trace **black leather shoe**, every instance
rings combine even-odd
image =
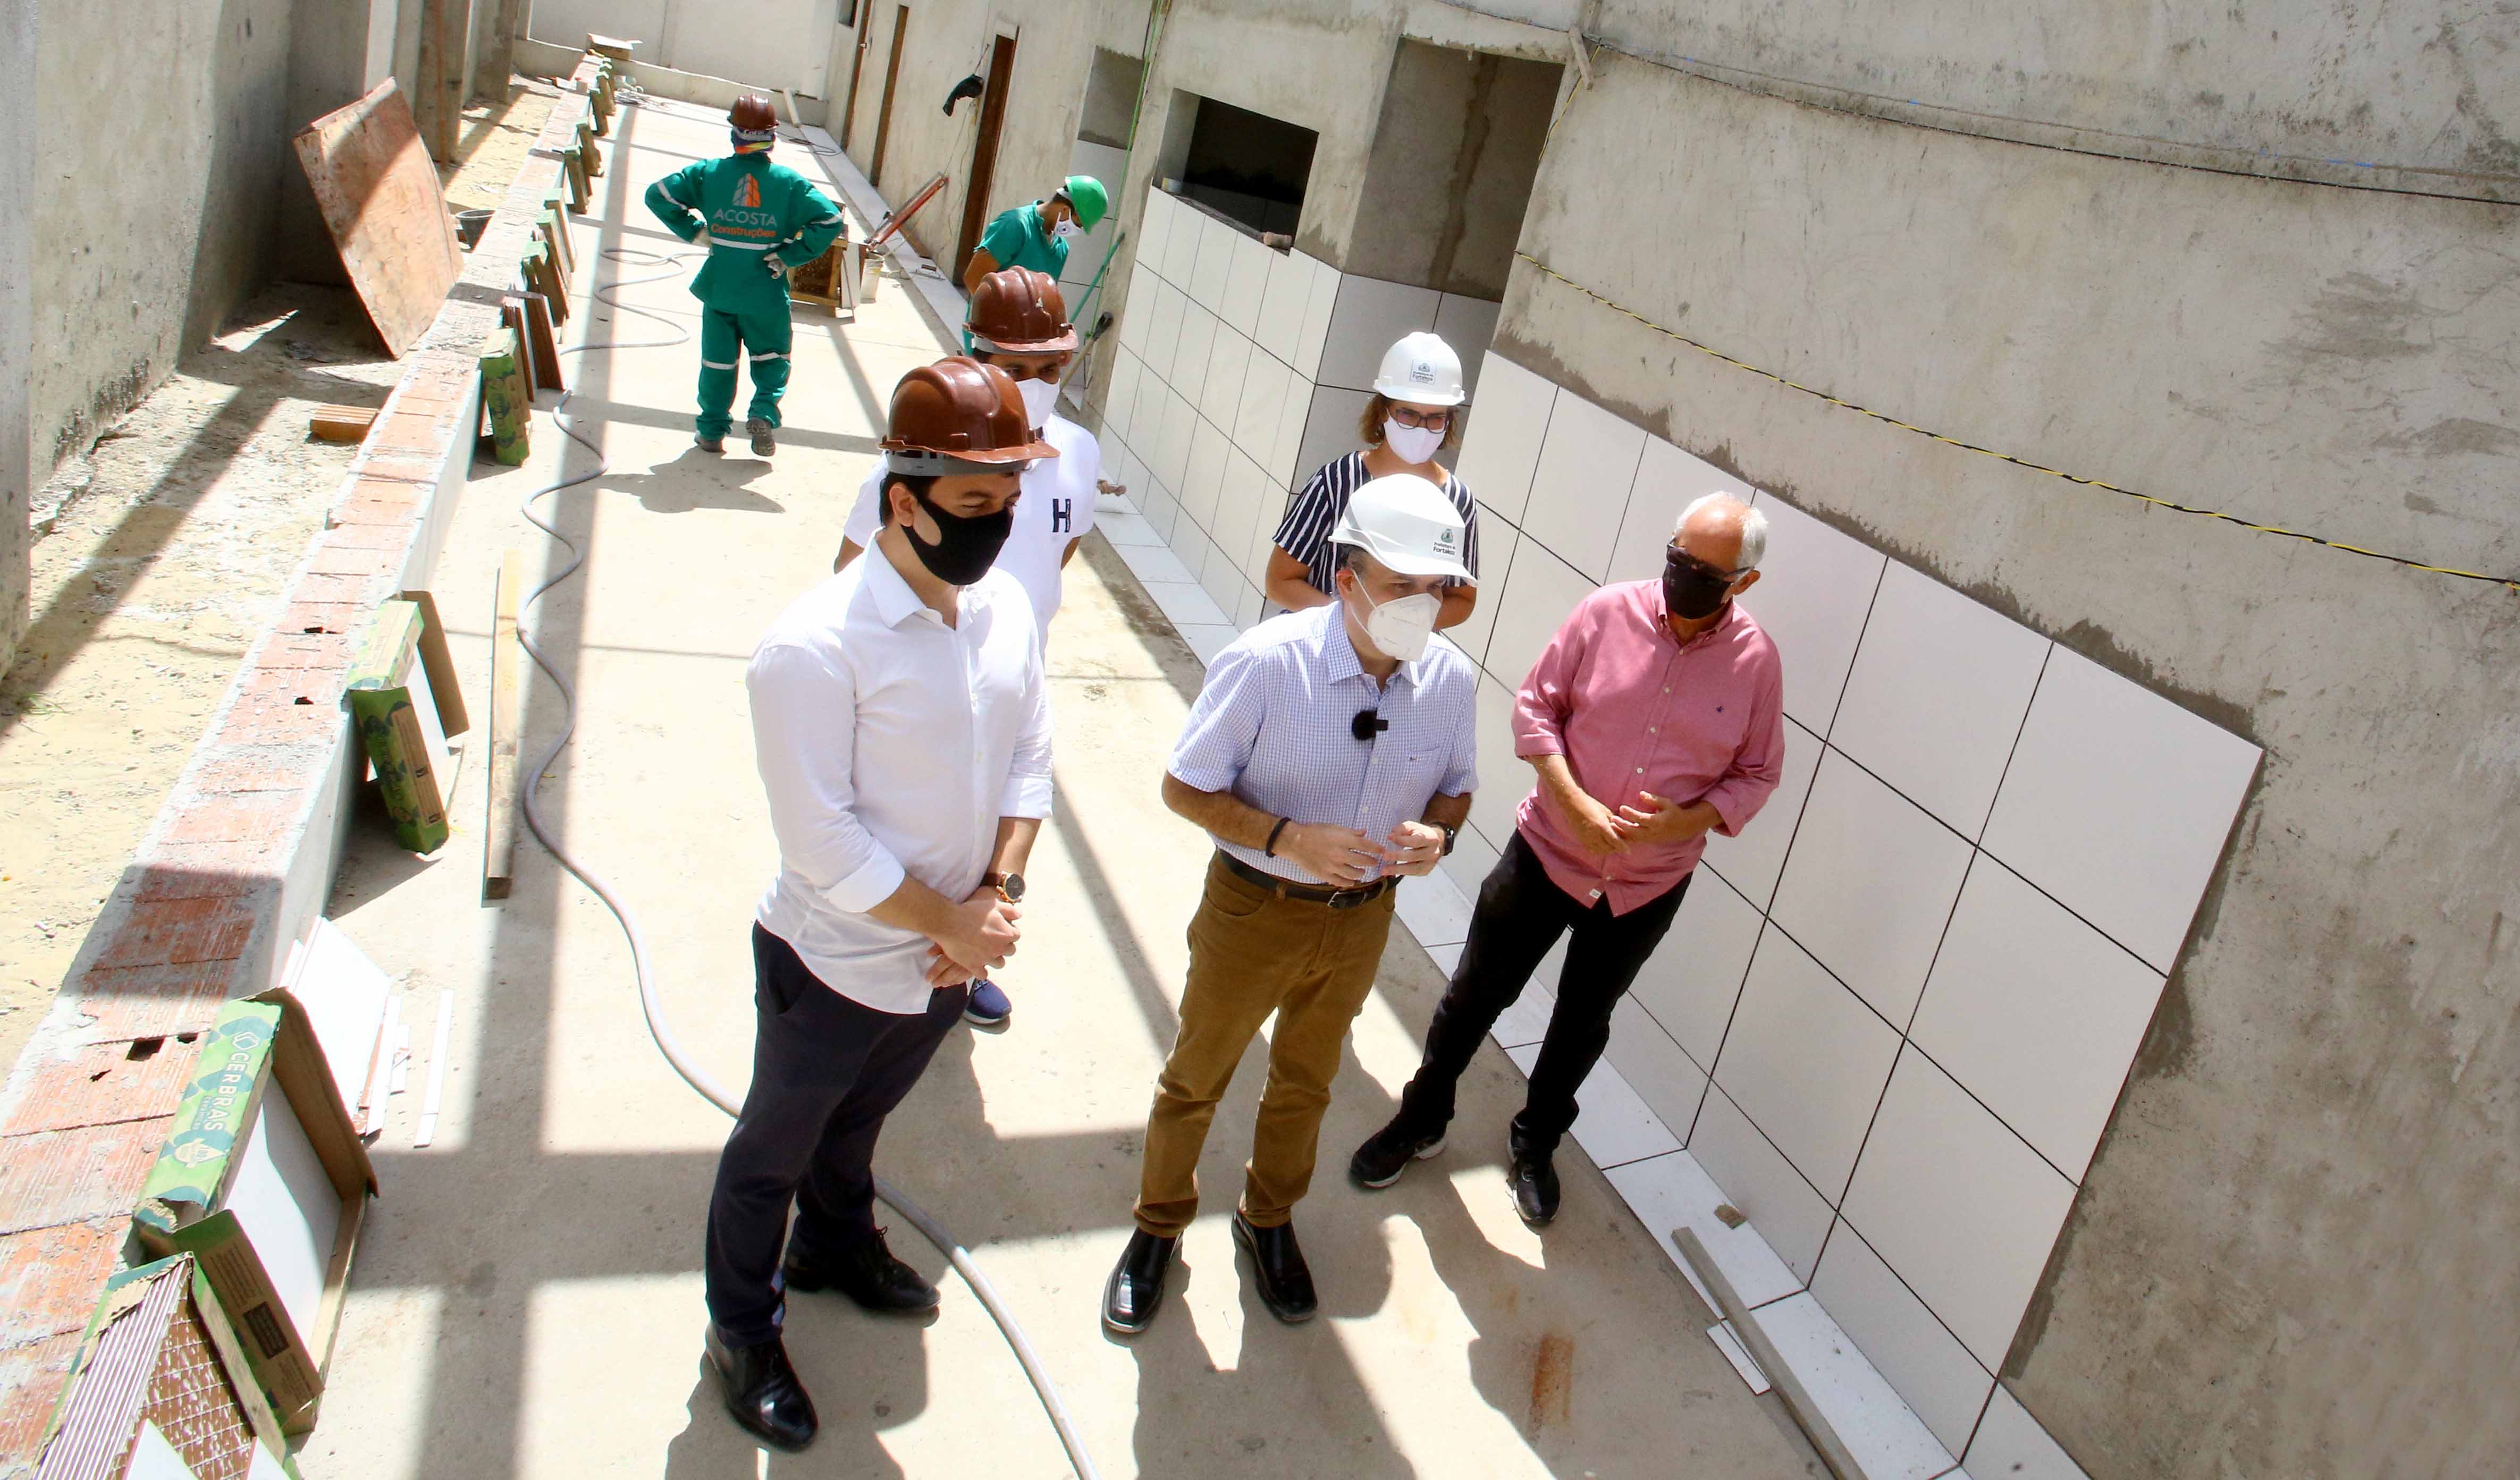
[[[781,1338],[747,1347],[729,1347],[712,1323],[703,1338],[707,1363],[720,1380],[726,1408],[737,1424],[775,1448],[793,1453],[805,1449],[818,1434],[818,1419],[810,1399],[789,1363]]]
[[[1252,1256],[1257,1290],[1268,1309],[1282,1322],[1295,1324],[1312,1319],[1318,1304],[1312,1277],[1290,1224],[1265,1229],[1255,1228],[1238,1210],[1232,1222],[1236,1243]]]
[[[808,1263],[790,1253],[782,1266],[786,1288],[802,1292],[838,1291],[867,1311],[885,1314],[925,1313],[938,1308],[939,1291],[914,1269],[890,1254],[879,1229],[876,1234],[825,1260]]]
[[[1352,1157],[1348,1176],[1357,1186],[1371,1189],[1384,1188],[1397,1181],[1413,1159],[1427,1159],[1443,1151],[1447,1140],[1442,1130],[1426,1136],[1407,1129],[1397,1117],[1360,1145]]]
[[[1508,1129],[1508,1179],[1518,1215],[1530,1228],[1544,1227],[1555,1218],[1560,1204],[1560,1183],[1552,1164],[1553,1150],[1533,1149],[1520,1131]]]
[[[1149,1326],[1161,1303],[1165,1279],[1178,1247],[1178,1237],[1160,1237],[1139,1230],[1134,1232],[1106,1284],[1102,1305],[1102,1322],[1107,1328],[1120,1334],[1136,1334]]]

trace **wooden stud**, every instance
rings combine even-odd
[[[582,146],[572,143],[563,153],[564,173],[569,190],[571,209],[580,214],[586,213],[591,203],[591,187],[584,170]]]
[[[326,404],[317,406],[309,416],[309,432],[318,440],[335,443],[356,443],[365,439],[377,416],[377,408]]]
[[[509,293],[502,297],[502,315],[504,324],[519,348],[528,393],[536,393],[547,383],[544,380],[527,332],[524,302],[520,294]]]
[[[586,169],[591,179],[604,176],[605,169],[600,152],[596,145],[591,123],[581,118],[577,126],[579,143],[584,147]]]
[[[491,690],[491,734],[482,889],[483,900],[506,899],[513,888],[519,796],[518,766],[522,717],[519,704],[523,659],[518,624],[522,594],[522,552],[512,548],[504,552],[497,581],[493,640]]]
[[[539,382],[553,390],[564,392],[567,388],[561,365],[556,334],[547,297],[538,292],[523,294],[528,336],[536,359]]]
[[[509,330],[503,327],[489,335],[479,358],[483,410],[489,422],[495,461],[507,466],[521,466],[530,454],[529,430],[532,396],[525,376],[523,352]]]
[[[548,199],[541,219],[542,226],[546,239],[555,246],[564,271],[573,275],[577,263],[574,254],[574,247],[567,231],[564,217],[560,209],[558,196]]]

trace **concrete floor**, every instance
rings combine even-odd
[[[1325,1319],[1291,1329],[1267,1317],[1238,1275],[1227,1228],[1266,1047],[1256,1046],[1212,1135],[1201,1175],[1211,1193],[1156,1327],[1132,1343],[1107,1338],[1095,1319],[1101,1284],[1126,1234],[1143,1119],[1174,1018],[1205,839],[1160,807],[1155,781],[1201,674],[1197,662],[1098,537],[1073,564],[1052,647],[1059,809],[1034,856],[1024,947],[1006,977],[1017,1013],[1002,1035],[956,1031],[891,1126],[878,1166],[940,1216],[978,1254],[1052,1367],[1106,1476],[1782,1476],[1823,1473],[1770,1398],[1753,1398],[1703,1332],[1704,1311],[1618,1197],[1570,1142],[1563,1216],[1543,1235],[1514,1219],[1499,1163],[1522,1076],[1492,1048],[1465,1077],[1456,1147],[1379,1195],[1347,1187],[1344,1156],[1390,1112],[1443,981],[1424,952],[1398,929],[1336,1087],[1314,1194],[1297,1214],[1322,1290]],[[828,1296],[796,1302],[788,1344],[824,1416],[823,1440],[803,1458],[764,1456],[724,1417],[699,1363],[701,1217],[726,1118],[678,1081],[648,1040],[621,933],[600,904],[525,839],[511,900],[477,902],[484,788],[477,757],[462,773],[455,837],[433,861],[402,855],[369,817],[338,880],[335,917],[403,987],[417,1062],[375,1152],[381,1181],[337,1346],[323,1420],[299,1458],[310,1480],[410,1476],[1057,1476],[1071,1473],[1012,1357],[944,1260],[896,1220],[894,1249],[946,1287],[944,1309],[926,1324],[874,1320]],[[540,784],[547,810],[643,916],[667,1013],[694,1054],[733,1085],[745,1078],[751,1033],[748,916],[775,864],[741,689],[744,658],[774,612],[826,571],[894,380],[946,342],[896,279],[849,329],[800,310],[788,427],[776,463],[696,453],[687,432],[696,345],[571,357],[577,407],[616,471],[555,501],[590,564],[528,621],[581,690],[578,740]],[[489,625],[499,552],[517,546],[536,571],[552,555],[516,507],[554,466],[559,440],[540,418],[529,468],[474,470],[436,585],[476,715],[486,710]],[[722,147],[721,126],[658,109],[627,110],[581,247],[674,247],[636,202],[652,178]],[[441,993],[455,1004],[442,1119],[431,1146],[412,1148]],[[652,339],[657,325],[582,307],[570,334]],[[625,291],[689,327],[696,309],[680,279]],[[556,690],[529,685],[527,755],[560,722]],[[644,273],[608,265],[581,285]]]

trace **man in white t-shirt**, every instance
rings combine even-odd
[[[1056,414],[1058,381],[1073,361],[1078,340],[1054,279],[1039,271],[1014,267],[984,276],[970,297],[967,318],[973,358],[1001,369],[1012,380],[1042,438],[1058,456],[1035,463],[1022,478],[1012,531],[992,567],[1015,575],[1029,597],[1046,651],[1049,623],[1060,605],[1063,567],[1094,521],[1095,497],[1102,485],[1099,444],[1092,431]],[[862,483],[833,570],[841,570],[871,544],[881,523],[881,490],[886,473],[879,463]],[[974,978],[965,1015],[968,1022],[997,1027],[1011,1016],[1012,1004],[996,982]]]

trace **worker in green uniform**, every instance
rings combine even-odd
[[[1001,270],[1020,267],[1047,273],[1055,284],[1061,276],[1072,243],[1094,229],[1108,211],[1108,197],[1102,184],[1092,176],[1071,176],[1048,199],[1010,208],[992,219],[963,275],[967,292],[976,292],[981,279]]]
[[[776,138],[776,116],[765,95],[739,96],[729,113],[734,152],[728,157],[697,161],[650,186],[647,206],[684,242],[706,241],[709,254],[689,289],[703,303],[696,441],[704,452],[722,452],[732,421],[738,348],[748,351],[752,394],[746,426],[753,453],[765,458],[775,454],[780,401],[789,375],[792,332],[786,277],[788,268],[819,257],[845,229],[839,209],[801,175],[767,158]]]

